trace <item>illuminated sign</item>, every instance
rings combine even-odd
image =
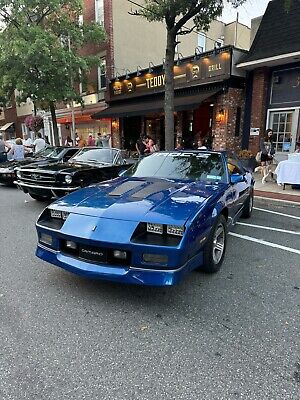
[[[176,89],[190,87],[202,84],[207,84],[211,82],[221,81],[229,78],[231,71],[231,63],[232,61],[231,52],[226,51],[218,54],[214,54],[198,59],[193,59],[186,61],[179,65],[174,65],[174,86]],[[121,78],[110,84],[110,101],[125,98],[135,97],[153,93],[163,93],[166,82],[166,77],[161,66],[154,69],[152,73],[146,72],[139,76],[132,77],[129,79]]]

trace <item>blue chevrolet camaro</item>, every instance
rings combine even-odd
[[[212,274],[220,269],[225,255],[228,229],[235,223],[239,216],[250,218],[253,206],[253,176],[244,169],[235,155],[223,152],[197,151],[176,151],[154,153],[133,166],[116,179],[79,190],[55,202],[45,209],[37,221],[38,244],[36,253],[39,258],[74,273],[90,278],[96,278],[127,283],[162,286],[177,284],[188,271],[199,269]]]

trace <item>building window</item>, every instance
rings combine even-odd
[[[98,23],[103,25],[104,23],[104,0],[95,0],[95,21]]]
[[[198,35],[198,48],[199,46],[202,50],[202,52],[205,52],[206,50],[206,34],[202,32],[199,32]]]
[[[98,92],[103,91],[106,87],[106,61],[105,57],[102,57],[101,60],[101,64],[98,68]]]
[[[273,131],[274,135],[273,140],[275,146],[276,152],[289,152],[291,147],[292,137],[293,112],[275,112],[271,114],[271,127]]]

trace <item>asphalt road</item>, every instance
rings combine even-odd
[[[0,187],[0,398],[6,400],[80,399],[119,400],[131,399],[148,400],[268,399],[300,400],[300,256],[289,249],[300,249],[300,236],[290,232],[300,231],[300,220],[255,209],[252,219],[243,222],[291,231],[280,232],[239,225],[232,231],[242,237],[230,236],[226,257],[222,270],[216,275],[208,276],[198,272],[191,273],[181,285],[171,288],[157,288],[126,286],[104,282],[84,280],[39,260],[34,256],[36,241],[34,223],[43,206],[18,190]],[[300,208],[256,201],[257,208],[300,217]],[[266,241],[271,244],[262,244],[251,241],[243,236]],[[275,244],[283,245],[285,249],[270,247]]]

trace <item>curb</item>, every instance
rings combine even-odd
[[[262,199],[269,201],[275,201],[287,203],[300,206],[300,196],[295,195],[291,195],[281,194],[274,192],[267,192],[256,190],[255,189],[254,194],[255,198]]]

